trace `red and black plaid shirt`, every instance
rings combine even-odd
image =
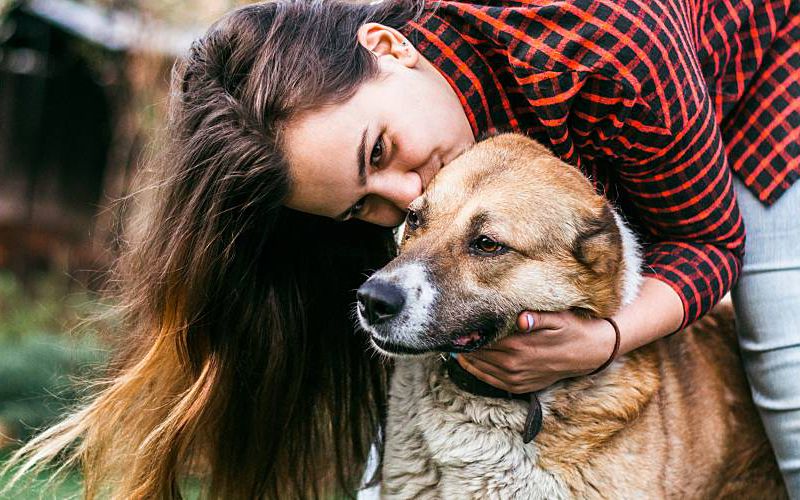
[[[440,70],[458,94],[476,137],[499,131],[522,131],[548,145],[559,157],[579,167],[623,211],[646,241],[644,273],[670,283],[684,303],[684,326],[708,311],[731,288],[739,274],[745,235],[731,180],[734,171],[765,204],[772,204],[800,175],[800,3],[796,0],[773,1],[645,0],[497,0],[479,4],[442,1],[435,10],[402,30],[420,52]]]

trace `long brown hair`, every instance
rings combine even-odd
[[[356,30],[371,21],[398,28],[424,11],[422,0],[389,0],[371,5],[330,1],[282,0],[242,7],[217,21],[174,68],[170,103],[169,136],[146,185],[147,202],[131,226],[109,282],[119,307],[119,325],[124,334],[114,362],[95,396],[19,450],[9,464],[20,466],[18,477],[53,460],[83,466],[86,498],[179,498],[181,482],[189,475],[201,475],[205,495],[229,499],[315,497],[350,494],[359,487],[371,445],[377,440],[387,400],[387,368],[368,354],[364,337],[357,334],[351,313],[354,293],[367,271],[385,263],[395,251],[389,230],[360,223],[339,223],[283,208],[291,183],[281,145],[281,132],[292,117],[325,104],[343,102],[378,71],[374,56],[356,42]]]

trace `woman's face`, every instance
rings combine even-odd
[[[378,78],[361,85],[353,97],[341,104],[328,106],[303,115],[290,123],[286,129],[285,143],[293,185],[286,205],[297,210],[341,220],[356,218],[384,226],[398,225],[403,220],[407,206],[424,191],[438,170],[474,142],[472,131],[458,97],[441,74],[394,30],[371,22],[359,30],[359,42],[377,55],[380,72]]]

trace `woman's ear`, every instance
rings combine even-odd
[[[372,22],[364,24],[360,27],[357,33],[357,39],[360,44],[379,58],[386,56],[391,57],[407,67],[415,67],[420,56],[417,51],[410,43],[400,32],[393,28],[377,23]]]

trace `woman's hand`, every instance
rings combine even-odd
[[[479,379],[501,389],[514,393],[524,393],[543,389],[562,379],[587,374],[603,364],[612,354],[616,338],[614,330],[610,323],[602,319],[588,319],[569,312],[526,312],[520,314],[517,321],[519,333],[505,337],[476,352],[458,355],[457,359],[463,368]]]
[[[587,319],[568,312],[525,312],[517,318],[517,327],[521,333],[506,337],[473,353],[459,355],[457,359],[463,368],[481,380],[501,389],[514,393],[522,393],[540,390],[562,379],[591,373],[611,356],[616,339],[614,330],[610,323],[602,319]],[[683,305],[679,296],[670,285],[657,279],[648,277],[643,280],[638,297],[613,315],[621,331],[620,356],[675,331],[680,326],[683,316]]]

